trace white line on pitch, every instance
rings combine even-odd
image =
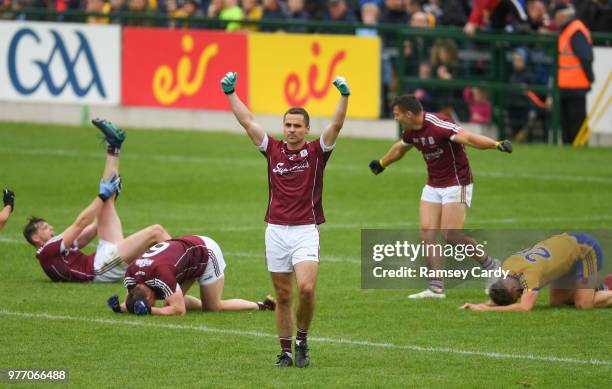
[[[542,173],[517,173],[482,171],[478,170],[475,174],[476,177],[480,176],[494,178],[516,178],[533,179],[541,181],[561,181],[601,183],[612,183],[612,177],[577,175],[569,175]],[[199,157],[180,155],[170,155],[132,154],[127,153],[122,155],[122,159],[128,159],[169,162],[194,163],[218,163],[220,158],[214,157]],[[18,149],[0,148],[3,153],[13,154],[32,155],[72,156],[97,158],[104,154],[93,152],[87,152],[74,150],[56,149]],[[360,167],[360,166],[340,164],[330,164],[328,168],[331,171],[337,170],[352,171],[362,171],[368,174],[367,166]],[[261,161],[255,159],[237,158],[232,158],[230,164],[234,165],[253,166],[264,166]],[[393,172],[412,174],[424,174],[424,169],[399,166],[394,166]]]
[[[528,360],[546,362],[601,366],[612,366],[612,360],[590,359],[584,359],[528,354],[513,354],[509,353],[476,351],[439,347],[389,343],[324,337],[309,337],[310,342],[317,342],[341,345],[362,346],[378,348],[406,350],[424,352],[449,354],[473,356],[496,359]],[[62,321],[74,321],[91,323],[103,325],[119,325],[178,330],[189,330],[210,333],[233,335],[252,337],[277,338],[278,335],[253,331],[247,331],[231,329],[222,329],[203,326],[156,323],[150,323],[140,320],[95,319],[79,317],[54,315],[46,313],[34,313],[10,311],[2,309],[0,315]]]

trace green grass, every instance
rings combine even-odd
[[[360,228],[415,228],[418,224],[418,203],[426,173],[420,154],[414,152],[376,178],[367,169],[368,161],[386,152],[391,142],[341,138],[329,163],[325,179],[324,206],[328,222],[321,227],[322,263],[317,291],[318,304],[311,332],[312,366],[306,370],[272,368],[278,348],[272,314],[264,312],[203,314],[195,313],[173,318],[120,316],[109,311],[104,302],[109,295],[122,292],[121,285],[51,284],[34,258],[33,249],[22,242],[20,230],[29,214],[45,216],[59,231],[68,226],[96,193],[105,154],[94,129],[0,123],[0,187],[8,186],[17,192],[16,210],[0,235],[0,345],[0,368],[69,368],[72,386],[239,387],[298,386],[439,387],[608,387],[612,376],[610,309],[585,311],[546,308],[546,296],[541,296],[536,310],[529,313],[479,313],[456,310],[461,303],[483,301],[482,289],[453,289],[445,301],[408,301],[405,290],[360,290]],[[164,225],[171,234],[206,234],[220,243],[228,262],[225,296],[256,300],[273,290],[262,257],[267,186],[265,161],[245,136],[216,133],[130,130],[121,158],[124,191],[117,205],[127,234],[155,222]],[[579,149],[518,145],[513,155],[469,150],[476,183],[467,228],[603,229],[612,226],[612,154],[610,149]],[[524,359],[528,355],[575,360]],[[593,359],[607,361],[602,365],[578,362]],[[511,355],[497,358],[481,353],[502,353]],[[405,346],[431,347],[428,351]],[[477,353],[460,354],[457,350]]]

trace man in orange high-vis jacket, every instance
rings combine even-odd
[[[561,29],[558,41],[558,85],[560,89],[560,124],[562,131],[563,144],[571,144],[576,136],[586,116],[586,95],[589,90],[594,79],[594,75],[592,67],[593,57],[592,41],[590,31],[582,22],[574,17],[574,10],[571,5],[564,4],[555,6],[554,21]]]

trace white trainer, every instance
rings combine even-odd
[[[413,299],[418,299],[433,298],[444,299],[446,296],[444,292],[444,291],[439,292],[435,292],[430,289],[425,289],[427,290],[421,291],[421,292],[409,295],[408,298]]]

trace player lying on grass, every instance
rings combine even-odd
[[[7,222],[14,208],[14,203],[15,193],[6,187],[2,192],[3,194],[3,202],[4,206],[0,212],[0,230],[2,230]]]
[[[128,312],[140,315],[148,314],[161,315],[184,315],[187,310],[214,311],[275,310],[276,301],[268,295],[262,302],[255,302],[239,299],[221,300],[224,286],[224,270],[226,265],[221,249],[215,241],[205,236],[190,235],[171,239],[153,246],[132,263],[126,271],[124,283],[128,293],[124,304],[120,304],[117,294],[108,299],[108,306],[116,313]],[[200,285],[200,299],[185,294],[197,279]],[[156,308],[154,300],[165,300],[165,306]]]
[[[540,289],[550,284],[550,306],[572,305],[582,309],[608,307],[612,305],[612,279],[609,275],[602,286],[597,284],[597,277],[602,265],[603,256],[600,245],[593,237],[580,233],[565,233],[553,236],[511,256],[503,262],[502,269],[510,271],[508,277],[493,284],[489,291],[490,301],[482,304],[465,304],[461,307],[477,311],[530,311],[535,305]]]
[[[153,244],[170,238],[169,234],[159,225],[153,225],[131,235],[124,239],[121,222],[116,211],[114,203],[121,189],[121,183],[119,175],[119,155],[121,146],[125,138],[125,133],[108,121],[96,119],[91,122],[103,132],[108,145],[103,177],[100,182],[99,193],[90,204],[62,234],[56,236],[53,227],[44,219],[31,216],[23,231],[25,239],[37,249],[36,257],[44,271],[51,280],[57,282],[116,282],[122,280],[125,270],[125,265],[142,253]],[[100,237],[97,250],[88,256],[80,250],[96,237]]]

